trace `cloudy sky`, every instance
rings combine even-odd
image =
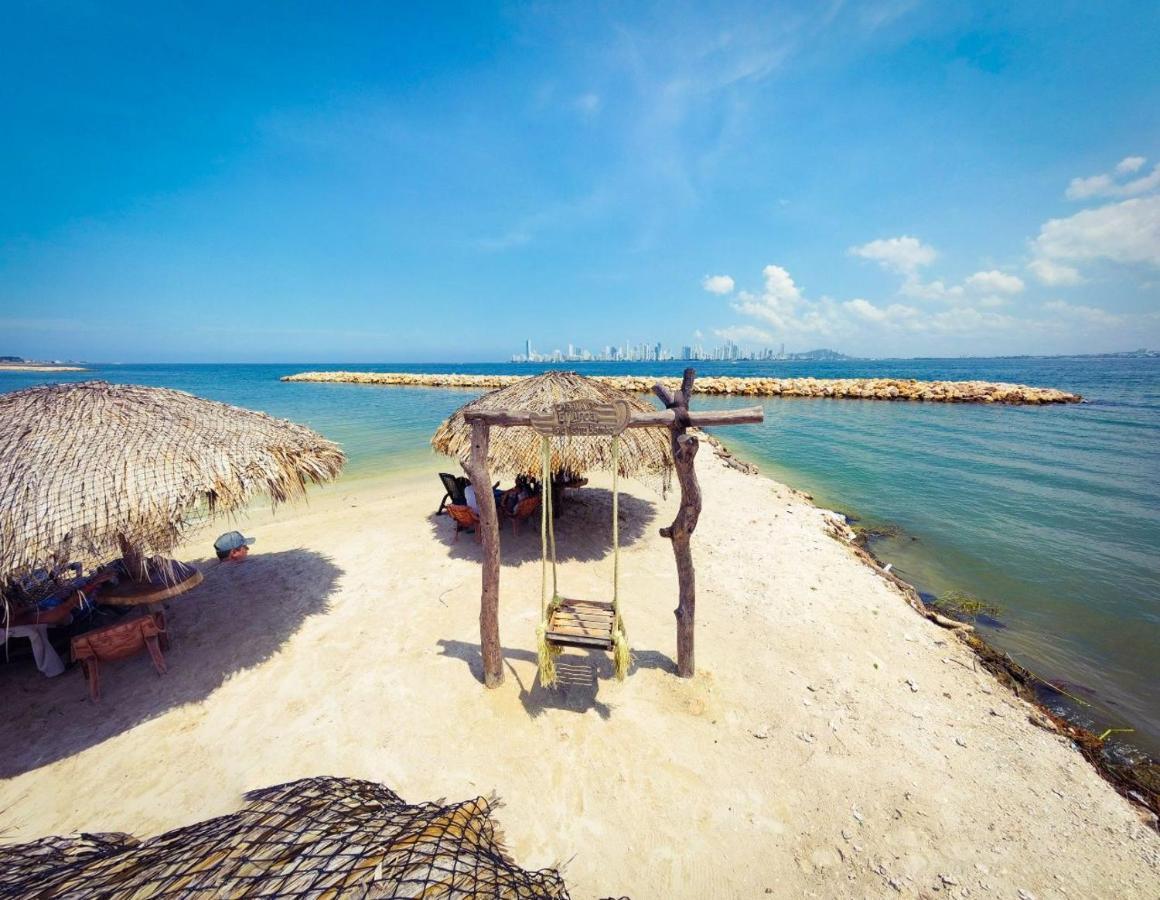
[[[723,341],[882,356],[1089,352],[1160,345],[1160,4],[871,2],[715,4],[133,4],[51,1],[5,4],[0,12],[0,354],[113,361],[449,361],[503,359],[531,340],[537,349],[660,340],[670,346]]]

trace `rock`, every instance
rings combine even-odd
[[[1082,402],[1081,396],[1050,388],[980,382],[925,382],[891,379],[769,379],[759,378],[711,377],[698,380],[694,386],[694,393],[712,395],[778,396],[868,399],[884,401],[910,400],[914,401],[1022,404],[1032,405]],[[526,376],[513,375],[420,374],[379,372],[337,372],[304,372],[281,377],[286,382],[342,382],[368,384],[489,389],[507,386]],[[593,376],[599,380],[629,392],[650,393],[653,384],[659,380],[673,388],[678,386],[677,380],[627,376]],[[532,367],[527,375],[538,374]]]
[[[955,743],[959,746],[965,748],[967,747],[967,743],[964,739],[960,737],[955,737]]]

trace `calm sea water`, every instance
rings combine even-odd
[[[875,551],[924,593],[964,590],[1000,607],[996,623],[984,627],[985,636],[1045,680],[1059,682],[1083,704],[1055,696],[1060,707],[1092,728],[1135,727],[1135,733],[1122,736],[1124,753],[1137,746],[1160,758],[1160,359],[968,360],[698,364],[703,374],[845,377],[879,376],[1010,381],[1075,390],[1089,399],[1082,406],[1008,407],[789,399],[765,400],[765,424],[718,430],[721,437],[774,476],[873,526],[893,525],[901,531],[876,543]],[[430,458],[427,440],[442,419],[473,395],[472,391],[279,382],[279,376],[308,369],[530,373],[539,369],[509,365],[192,365],[96,366],[89,373],[0,373],[0,392],[42,383],[90,378],[171,387],[304,422],[343,444],[350,457],[347,479],[412,467]],[[583,373],[679,374],[681,364],[584,364]],[[752,399],[696,398],[698,408],[748,405]]]

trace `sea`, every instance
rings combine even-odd
[[[928,599],[962,591],[992,607],[977,623],[983,637],[1041,679],[1041,699],[1071,719],[1107,736],[1111,754],[1127,761],[1145,754],[1160,760],[1160,358],[1019,358],[846,361],[695,362],[701,375],[841,378],[884,377],[1012,382],[1070,390],[1085,396],[1083,404],[1024,407],[819,399],[695,397],[695,409],[763,404],[765,424],[716,429],[719,438],[770,476],[811,494],[818,504],[845,513],[870,532],[873,552]],[[0,392],[53,382],[95,379],[175,388],[308,424],[343,445],[349,457],[345,480],[400,475],[431,464],[430,436],[445,417],[478,393],[472,390],[281,382],[281,376],[307,370],[401,371],[423,373],[534,374],[547,366],[523,364],[380,364],[160,365],[93,365],[80,373],[0,372]],[[583,374],[680,375],[683,362],[571,364]]]

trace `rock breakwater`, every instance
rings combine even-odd
[[[1049,388],[979,381],[923,381],[887,378],[841,379],[740,377],[698,377],[693,393],[713,395],[850,399],[960,403],[992,403],[1022,405],[1073,403],[1083,400],[1080,395]],[[515,375],[433,374],[330,371],[326,372],[306,372],[285,376],[281,380],[291,382],[333,382],[401,386],[476,388],[486,390],[508,386],[523,377]],[[638,376],[591,376],[626,392],[649,393],[658,381],[674,389],[679,387],[681,379]]]

